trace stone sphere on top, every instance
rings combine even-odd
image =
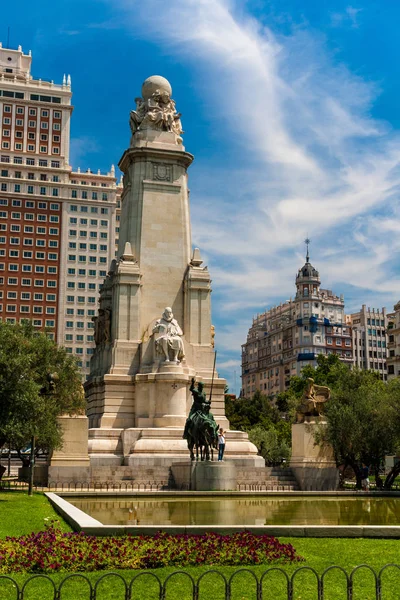
[[[172,94],[172,89],[170,84],[167,79],[159,75],[155,75],[150,77],[145,80],[142,86],[142,96],[144,100],[150,99],[153,93],[157,91],[163,92],[167,92],[170,98]]]

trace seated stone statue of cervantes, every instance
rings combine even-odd
[[[161,355],[164,362],[171,362],[178,363],[182,361],[185,355],[184,352],[184,347],[182,338],[183,332],[173,315],[171,307],[166,307],[161,318],[157,320],[152,332],[154,334],[160,334],[155,339],[155,345],[157,353]]]

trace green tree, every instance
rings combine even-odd
[[[364,462],[374,472],[378,487],[390,488],[396,476],[400,471],[400,466],[395,466],[383,482],[380,477],[379,472],[387,454],[394,454],[400,446],[400,382],[396,380],[386,383],[380,380],[376,373],[356,369],[351,371],[343,371],[332,389],[332,397],[326,404],[325,413],[327,421],[327,426],[317,432],[316,441],[320,443],[328,442],[332,446],[337,465],[351,466],[356,474],[357,486],[361,486],[361,466]]]
[[[374,474],[378,486],[390,489],[396,476],[400,471],[400,464],[395,466],[383,482],[380,477],[379,472],[387,454],[394,454],[400,447],[400,382],[396,380],[387,383],[382,381],[375,372],[355,369],[351,370],[337,358],[334,354],[326,356],[318,355],[316,367],[307,366],[302,371],[301,376],[292,378],[289,392],[299,401],[306,385],[308,377],[312,377],[317,385],[327,385],[331,390],[331,400],[325,404],[324,411],[327,425],[316,429],[315,439],[317,443],[329,443],[333,448],[336,464],[344,469],[348,466],[352,467],[356,475],[357,487],[361,487],[362,464],[368,465]]]
[[[266,429],[259,424],[248,430],[249,440],[257,446],[260,454],[265,460],[267,465],[273,465],[280,464],[284,460],[289,460],[291,451],[287,442],[280,437],[278,431],[274,428]]]
[[[315,383],[319,385],[325,385],[333,389],[336,385],[339,378],[349,372],[349,367],[340,361],[337,355],[333,354],[328,355],[317,355],[317,365],[314,369],[310,364],[302,368],[301,375],[292,377],[290,381],[289,391],[290,397],[296,397],[299,401],[306,386],[308,378],[313,378]]]
[[[227,397],[225,402],[226,414],[232,429],[236,429],[248,432],[249,438],[257,447],[259,452],[266,460],[268,464],[275,464],[289,457],[291,442],[291,426],[290,421],[283,419],[281,413],[273,403],[272,399],[257,391],[251,399],[241,398],[233,400]]]
[[[84,411],[85,403],[79,371],[75,359],[53,341],[44,333],[36,331],[30,323],[13,325],[6,323],[0,323],[0,448],[7,442],[19,451],[30,442],[32,436],[37,436],[37,448],[56,449],[62,445],[62,434],[57,417],[64,413],[75,414]],[[50,389],[49,378],[50,373],[57,373],[57,379],[54,389]]]
[[[272,423],[277,423],[281,418],[279,412],[268,397],[257,391],[251,399],[239,398],[232,400],[228,397],[225,403],[226,415],[231,424],[232,429],[247,430],[253,426],[259,424],[263,424],[268,427]]]

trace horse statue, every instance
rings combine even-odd
[[[193,377],[190,388],[193,398],[193,403],[188,417],[185,426],[183,437],[187,442],[190,455],[192,461],[199,460],[199,452],[201,461],[213,459],[213,449],[217,449],[218,435],[218,426],[210,410],[211,402],[207,400],[204,390],[204,385],[201,381],[195,389],[195,381]],[[193,450],[196,449],[196,454]]]
[[[207,460],[205,461],[213,460],[213,450],[217,448],[218,435],[217,430],[209,421],[202,418],[201,413],[197,412],[189,425],[186,440],[187,438],[188,447],[192,461],[199,460],[199,452],[201,461]]]

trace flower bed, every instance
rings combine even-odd
[[[141,569],[174,566],[223,565],[228,566],[249,565],[301,561],[292,545],[280,543],[278,539],[267,535],[255,535],[247,531],[225,536],[213,533],[201,535],[188,535],[182,534],[172,535],[160,532],[154,536],[125,536],[101,538],[80,533],[63,533],[54,522],[44,531],[18,537],[9,537],[0,541],[0,573],[24,572],[91,571],[110,569]]]

